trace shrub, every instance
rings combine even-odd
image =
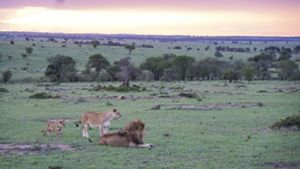
[[[33,48],[31,47],[26,47],[25,49],[27,54],[31,54],[33,50]]]
[[[179,96],[189,98],[197,98],[198,96],[196,93],[192,92],[183,92],[179,93]]]
[[[22,57],[24,60],[27,56],[27,54],[23,53],[22,56]]]
[[[257,105],[257,106],[262,107],[263,105],[263,103],[262,102],[258,102]]]
[[[137,85],[128,86],[128,87],[123,85],[116,87],[112,85],[104,86],[98,85],[93,88],[89,90],[93,91],[97,91],[104,90],[109,91],[124,92],[130,92],[128,91],[138,92],[145,91],[146,89],[145,87],[141,87]]]
[[[60,96],[56,95],[55,96],[48,94],[44,92],[40,93],[36,93],[30,96],[29,97],[29,98],[34,99],[47,99],[56,98],[60,98]]]
[[[273,129],[278,129],[285,128],[296,127],[299,131],[300,127],[300,116],[298,115],[293,115],[295,116],[290,116],[275,123],[270,127]]]
[[[12,76],[12,72],[8,70],[6,72],[5,70],[2,74],[2,78],[4,83],[5,83],[9,82]]]
[[[257,93],[268,93],[268,91],[266,90],[258,90]]]
[[[97,85],[95,86],[91,89],[88,90],[90,91],[99,91],[103,90],[103,87],[101,85]]]
[[[3,93],[10,93],[8,92],[10,91],[5,88],[0,88],[0,92]]]

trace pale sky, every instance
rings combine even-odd
[[[0,3],[0,31],[26,31],[49,32],[80,33],[96,33],[115,34],[119,33],[134,34],[175,35],[245,35],[252,36],[256,35],[261,36],[300,36],[300,0],[254,0],[250,1],[236,0],[225,0],[221,1],[203,0],[154,0],[150,1],[132,0],[72,0],[8,0]]]

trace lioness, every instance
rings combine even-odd
[[[144,131],[145,125],[141,120],[134,120],[126,125],[125,127],[118,132],[114,133],[105,134],[100,138],[99,143],[99,144],[104,145],[116,146],[125,147],[133,147],[146,148],[150,148],[154,146],[151,144],[145,144],[143,140],[144,135]]]
[[[85,137],[89,137],[88,130],[89,127],[94,128],[99,128],[99,133],[100,137],[107,132],[111,123],[111,120],[119,119],[121,116],[121,114],[115,109],[112,110],[112,111],[96,113],[96,112],[84,112],[80,120],[81,123],[83,128],[82,132],[82,136]]]
[[[62,134],[63,130],[63,129],[65,126],[66,119],[58,119],[56,120],[51,120],[47,121],[46,128],[42,130],[43,135],[46,136],[44,135],[49,135],[50,133],[54,133],[58,136]]]

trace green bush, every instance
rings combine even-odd
[[[3,93],[8,93],[10,91],[5,88],[0,88],[0,92]]]

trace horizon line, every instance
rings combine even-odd
[[[189,34],[191,35],[177,34],[148,34],[122,33],[77,33],[58,32],[54,32],[36,31],[1,31],[0,29],[0,33],[32,33],[51,34],[71,34],[94,35],[112,35],[116,36],[120,35],[124,35],[143,36],[165,36],[165,37],[169,36],[173,36],[190,37],[253,37],[278,38],[300,38],[300,35],[293,36],[277,35],[279,36],[269,35],[195,35]]]

